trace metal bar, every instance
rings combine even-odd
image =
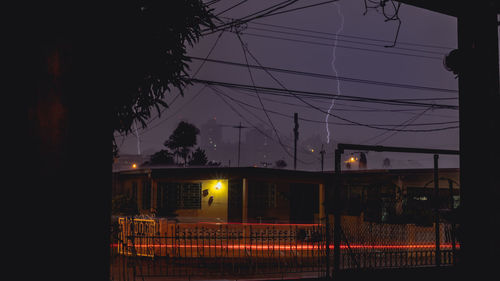
[[[450,236],[452,247],[452,252],[453,264],[456,265],[456,249],[455,234],[456,228],[455,223],[455,219],[453,216],[451,223],[451,231]],[[450,209],[452,214],[454,214],[454,207],[453,188],[453,181],[450,179],[448,179],[450,196]]]
[[[438,163],[439,155],[435,153],[434,158],[434,200],[435,226],[435,233],[436,259],[435,261],[438,268],[441,264],[440,243],[440,230],[439,207],[439,180]]]
[[[441,154],[454,155],[458,155],[461,153],[456,150],[434,149],[420,148],[402,147],[380,146],[369,145],[351,144],[339,143],[337,147],[338,147],[342,154],[344,150],[361,150],[370,151],[383,152],[381,151],[390,152],[416,153],[429,154]]]
[[[338,272],[340,268],[340,254],[341,248],[340,250],[341,238],[341,219],[340,210],[341,212],[340,203],[340,196],[341,182],[342,184],[341,177],[341,167],[340,163],[342,151],[336,148],[335,153],[335,173],[336,175],[334,187],[333,201],[334,205],[333,207],[334,215],[334,233],[333,237],[334,249],[334,268],[334,272]]]

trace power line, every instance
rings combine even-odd
[[[208,59],[197,57],[189,56],[190,59],[222,64],[241,67],[247,67],[270,71],[302,76],[325,79],[340,80],[340,81],[356,83],[375,85],[409,89],[416,90],[429,91],[449,93],[458,93],[458,90],[442,88],[424,86],[408,84],[395,83],[380,81],[355,78],[339,76],[317,73],[300,71],[296,70],[279,68],[257,65],[248,65],[240,63],[223,60],[212,59]]]
[[[252,123],[221,96],[223,92],[215,87],[211,86],[207,86],[214,91],[212,92],[214,93],[235,113],[242,118],[245,122],[251,126],[256,130],[262,135],[279,144],[280,146],[283,150],[289,157],[293,158],[293,155],[286,149],[286,145],[283,144],[274,139],[274,138],[263,131],[257,126]],[[310,162],[305,162],[299,159],[298,160],[299,162],[306,165],[312,164],[316,161]]]
[[[236,28],[247,23],[256,19],[273,16],[305,9],[318,6],[327,4],[338,1],[340,0],[331,0],[308,5],[282,11],[278,11],[292,5],[299,0],[287,0],[289,1],[284,1],[259,11],[243,17],[238,19],[234,19],[230,22],[224,23],[218,26],[213,29],[207,28],[201,32],[207,32],[202,35],[212,34],[219,31],[224,30]]]
[[[222,0],[213,0],[208,2],[204,5],[210,6],[217,3],[221,1]]]
[[[425,109],[419,114],[412,117],[398,125],[398,127],[406,128],[409,125],[427,112],[431,108],[426,108],[428,109]],[[361,142],[362,143],[367,143],[372,140],[380,137],[390,132],[387,131],[386,132],[382,132],[382,133],[375,136],[371,137],[368,139]],[[394,135],[399,132],[393,132],[390,136],[377,143],[378,144],[386,140]]]
[[[369,46],[379,47],[384,48],[385,46],[374,43],[371,43],[355,41],[343,39],[338,39],[330,38],[322,36],[310,35],[303,34],[292,32],[280,31],[262,28],[248,27],[246,29],[276,33],[286,35],[299,36],[309,38],[319,39],[331,41],[358,44]],[[440,52],[409,48],[399,47],[392,47],[392,49],[397,49],[406,51],[419,52],[444,56],[447,53],[442,53]]]
[[[457,124],[459,121],[448,121],[446,122],[434,122],[426,123],[410,124],[406,126],[432,126],[436,125]],[[256,106],[247,103],[232,97],[224,93],[223,95],[227,98],[231,99],[232,101],[245,106],[258,110],[263,110]],[[301,121],[324,124],[327,122],[323,120],[316,120],[299,117]],[[368,124],[372,126],[389,127],[399,127],[403,124]],[[288,118],[293,118],[292,116],[279,112],[267,109],[266,111],[270,113]],[[328,122],[328,123],[336,125],[347,126],[357,126],[350,123],[344,123]],[[436,128],[436,130],[440,130],[444,129],[446,130],[451,129],[456,127],[448,127],[444,128]],[[422,113],[415,115],[409,120],[413,120],[416,116],[421,117]],[[431,108],[424,109],[424,113],[430,109]],[[405,124],[408,120],[404,122]]]
[[[190,79],[191,82],[219,86],[238,89],[254,91],[256,89],[261,93],[282,96],[293,96],[297,95],[301,97],[305,97],[321,99],[331,99],[331,94],[307,91],[299,90],[281,89],[269,87],[257,86],[216,81],[210,80]],[[375,103],[404,106],[425,107],[441,108],[442,109],[458,110],[458,106],[454,105],[439,104],[416,102],[393,99],[387,99],[373,98],[354,96],[338,95],[335,99],[349,101],[371,103]]]
[[[249,0],[243,0],[234,5],[222,11],[217,14],[216,13],[216,17],[217,17],[222,14],[235,8],[248,1]]]
[[[216,47],[220,39],[224,33],[224,31],[218,35],[218,36],[214,43],[200,65],[192,76],[193,78],[197,75],[204,65]],[[145,123],[146,126],[150,124],[156,119],[160,118],[162,114],[166,111],[167,107],[165,107],[154,117],[148,120],[149,121]],[[181,93],[178,93],[170,103],[170,106],[174,104],[177,99],[181,96]],[[184,106],[188,105],[192,100],[198,96],[205,87],[203,87],[196,95],[187,102]],[[173,116],[172,114],[171,116],[157,124],[153,127],[151,129],[154,128],[158,126],[160,124],[164,122]],[[143,130],[147,127],[142,127],[143,131],[139,134],[141,135],[146,132],[150,130],[150,129]],[[124,137],[128,135],[127,134],[121,134],[120,137]],[[180,111],[181,107],[174,115],[179,111]]]
[[[175,111],[174,113],[162,120],[153,126],[149,127],[148,127],[141,132],[140,135],[142,135],[151,130],[157,127],[168,120],[176,115],[194,100],[202,93],[206,86],[205,84],[194,96],[192,96],[190,100],[189,100]]]
[[[399,113],[415,115],[410,112],[422,111],[418,109],[400,109],[382,108],[363,106],[337,102],[336,104],[342,106],[349,108],[336,108],[336,111],[359,112],[370,112],[393,113]],[[288,105],[296,107],[307,108],[312,108],[302,102],[301,104],[287,102],[282,100],[278,100],[269,98],[261,98],[264,100],[275,103],[278,103],[282,105]],[[254,97],[253,93],[246,90],[240,89],[235,89],[234,93],[240,93],[249,96]],[[439,114],[426,114],[426,116],[431,116],[443,118],[456,118],[456,116],[452,116]],[[314,100],[316,98],[305,98]],[[287,98],[290,98],[290,96],[283,96]]]
[[[266,8],[243,17],[239,19],[232,20],[231,22],[227,22],[213,28],[207,28],[202,31],[202,35],[206,35],[214,33],[223,30],[231,29],[246,23],[252,20],[263,17],[267,14],[286,7],[293,4],[299,0],[286,0],[279,3]]]
[[[409,126],[415,121],[427,112],[427,111],[431,109],[429,108],[425,110],[421,112],[423,113],[416,116],[410,120],[405,123],[402,124],[402,127],[403,129]],[[395,135],[399,133],[400,132],[396,132],[398,131],[394,132],[385,138],[377,142],[376,145],[378,145],[384,142]]]
[[[294,27],[279,25],[260,22],[253,21],[248,24],[250,24],[278,28],[290,30],[310,33],[317,34],[332,36],[337,36],[333,33],[314,30]],[[419,47],[432,48],[448,50],[452,50],[454,47],[435,45],[426,44],[410,42],[398,42],[398,44],[403,45],[417,46]],[[339,34],[338,37],[343,37],[347,38],[365,40],[384,43],[392,43],[392,41],[385,40],[381,39],[371,38],[355,35]]]
[[[262,108],[272,128],[275,133],[279,143],[282,144],[281,139],[279,136],[279,134],[270,117],[266,110],[258,91],[256,89],[255,92],[256,93]],[[247,47],[241,38],[239,34],[236,34],[241,44],[241,46],[243,50],[244,56],[247,66],[249,65],[247,55],[248,49]],[[255,88],[255,83],[253,77],[250,67],[247,67],[252,84]]]
[[[352,121],[348,119],[337,116],[333,114],[329,111],[325,111],[307,102],[301,98],[294,94],[293,93],[294,96],[304,103],[324,113],[328,114],[328,116],[332,116],[350,123],[358,125],[372,128],[377,129],[384,129],[379,126],[374,125],[364,124],[357,122]],[[278,84],[285,90],[290,92],[283,84],[282,82],[272,75],[269,71],[265,70],[266,73]],[[250,55],[258,65],[262,67],[262,65],[258,59],[247,49],[247,50]],[[394,129],[390,129],[396,131],[403,131],[395,128]],[[423,130],[407,130],[410,131],[425,131]],[[341,95],[337,95],[337,97],[339,96]],[[431,108],[433,107],[429,107],[429,109]]]
[[[395,52],[380,50],[370,49],[350,46],[335,44],[326,43],[311,41],[300,40],[281,37],[245,32],[241,32],[242,35],[247,35],[257,37],[272,39],[300,43],[331,47],[335,46],[339,48],[343,48],[353,50],[373,52],[385,54],[396,55],[411,57],[431,59],[438,60],[442,61],[443,57],[430,56],[413,54],[407,53]]]
[[[383,130],[400,131],[404,131],[394,128],[382,128],[378,126],[374,126],[367,124],[365,124],[347,119],[336,115],[330,112],[326,112],[323,110],[307,102],[294,92],[298,92],[296,91],[291,91],[286,88],[282,83],[269,72],[265,70],[267,74],[287,92],[291,94],[295,97],[302,101],[304,103],[319,111],[334,117],[341,120],[354,124],[375,129]],[[254,61],[262,67],[262,65],[254,55],[247,48],[247,50],[249,54],[254,60]],[[427,131],[425,130],[403,130],[406,131],[411,131],[415,132],[420,131]],[[338,99],[342,96],[341,95],[337,95]],[[433,107],[432,103],[429,107]],[[255,90],[255,84],[254,86],[253,84],[254,88]],[[412,102],[410,102],[414,104],[416,103]],[[393,100],[391,101],[395,101],[397,100]]]
[[[338,2],[340,0],[328,0],[330,1],[326,1],[318,3],[308,5],[295,8],[287,10],[277,12],[265,15],[267,16],[265,17],[272,16],[282,14],[305,9],[322,5],[327,4],[334,2]]]
[[[291,146],[281,143],[276,140],[271,136],[264,132],[257,126],[254,125],[247,119],[237,110],[226,101],[222,96],[231,99],[230,96],[220,89],[216,88],[218,87],[209,86],[214,92],[216,94],[230,107],[232,111],[242,118],[255,129],[264,136],[272,140],[281,146],[284,151],[291,157],[293,157],[292,154],[285,148],[291,149]],[[263,124],[266,124],[266,122],[252,112],[238,104],[240,108],[247,112],[253,116]],[[302,161],[298,161],[304,164],[311,164],[315,162],[306,162]],[[298,152],[302,152],[304,151],[300,151]]]
[[[341,108],[337,107],[335,111],[358,112],[371,112],[392,113],[396,113],[416,115],[410,112],[422,111],[418,109],[386,109],[370,107],[354,105],[343,103],[338,103],[337,101],[336,105],[355,108],[359,108],[360,109],[355,109]],[[292,103],[284,101],[267,98],[261,98],[264,100],[274,103],[278,103],[282,105],[288,105],[296,107],[306,108],[310,108],[309,106],[302,104]],[[426,114],[426,116],[430,116],[446,118],[456,118],[453,116],[442,115],[432,114]],[[252,95],[241,90],[236,90],[240,93],[254,97]]]

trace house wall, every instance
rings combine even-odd
[[[152,195],[153,205],[156,209],[157,207],[158,187],[159,183],[165,182],[188,183],[201,183],[201,209],[179,209],[175,212],[178,216],[178,220],[195,221],[218,221],[227,222],[228,216],[228,179],[219,179],[217,180],[177,180],[173,181],[155,180],[153,182],[153,189],[154,191]],[[218,182],[221,182],[220,189],[215,188]],[[205,190],[209,194],[204,195]]]
[[[124,195],[130,198],[135,198],[137,203],[138,211],[141,213],[151,213],[151,203],[149,209],[144,204],[143,195],[144,197],[144,187],[150,180],[147,176],[143,175],[138,175],[140,176],[136,176],[119,179],[114,179],[113,185],[112,196],[115,197],[120,195]]]
[[[434,196],[434,175],[432,171],[398,174],[382,174],[352,175],[344,178],[345,182],[341,192],[343,214],[357,216],[364,215],[365,220],[372,221],[384,220],[383,217],[384,210],[390,212],[392,217],[390,221],[396,217],[397,220],[407,221],[409,215],[408,212],[420,212],[424,210],[430,214],[432,214],[434,208],[431,202],[431,197]],[[458,206],[459,198],[459,174],[457,170],[440,170],[438,175],[439,179],[439,195],[440,209],[446,209],[450,207],[449,179],[453,181],[453,197],[455,198],[454,207]],[[414,197],[422,198],[418,202],[414,200]],[[383,206],[391,208],[385,210]],[[432,219],[427,222],[432,224]]]

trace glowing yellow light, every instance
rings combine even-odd
[[[136,169],[137,168],[137,164],[135,163],[133,163],[132,166],[132,168]]]
[[[222,188],[222,184],[219,180],[215,186],[215,189],[218,190],[220,190],[221,186]]]
[[[314,152],[314,149],[311,149],[311,152]]]
[[[354,156],[353,158],[352,156],[350,159],[351,162],[354,162],[355,160]]]

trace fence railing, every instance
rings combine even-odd
[[[293,273],[308,274],[319,277],[323,276],[327,269],[326,254],[326,234],[324,225],[314,224],[307,225],[241,224],[172,224],[167,227],[159,227],[155,225],[142,226],[142,230],[136,229],[139,224],[134,220],[124,221],[118,233],[113,238],[111,274],[113,280],[133,280],[137,277],[146,276],[175,276],[179,277],[198,276],[252,276],[289,275]],[[364,233],[360,229],[354,231],[345,225],[341,244],[340,269],[362,268],[405,267],[434,266],[436,253],[433,236],[425,234],[432,231],[433,227],[425,228],[402,225],[398,226],[378,224],[376,232]],[[450,244],[441,242],[440,254],[441,265],[453,265],[454,257]],[[330,227],[329,239],[333,236],[333,227]],[[334,257],[330,251],[330,265]],[[154,229],[154,231],[143,231],[147,229]],[[334,249],[330,242],[329,249]]]

